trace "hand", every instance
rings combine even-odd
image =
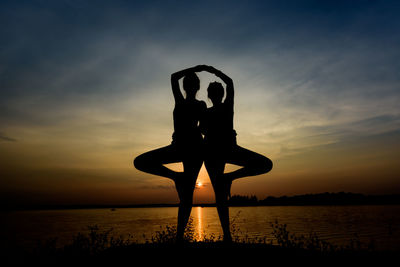
[[[212,66],[206,66],[206,69],[205,70],[211,73],[215,74],[220,71],[218,70]]]
[[[206,65],[198,65],[196,66],[191,69],[193,72],[197,72],[206,71],[210,73],[215,74],[218,76],[219,72],[220,73],[222,72],[212,66]]]
[[[208,66],[206,65],[198,65],[194,67],[191,69],[195,72],[199,72],[204,71],[206,70]]]

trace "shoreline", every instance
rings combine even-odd
[[[139,208],[178,208],[179,204],[145,204],[141,205],[78,205],[46,206],[24,207],[1,209],[0,212],[28,211],[34,211],[57,210],[71,210],[94,209],[110,209],[111,211],[119,209]],[[400,205],[400,203],[368,203],[364,204],[293,204],[259,205],[231,205],[228,207],[286,207],[325,206],[393,206]],[[216,204],[212,203],[213,204],[195,204],[191,207],[200,207],[204,208],[209,207],[215,207],[216,209]]]
[[[365,195],[361,194],[340,192],[341,193],[330,193],[312,194],[289,196],[285,196],[277,197],[269,196],[259,201],[255,196],[247,196],[233,195],[229,204],[230,207],[257,207],[290,206],[355,206],[378,205],[400,205],[400,194],[382,195]],[[40,204],[36,205],[18,204],[9,204],[0,208],[0,212],[9,211],[49,210],[89,209],[107,209],[136,208],[151,208],[174,207],[179,207],[179,203],[150,203],[146,204]],[[216,203],[197,203],[192,205],[195,207],[216,207]]]

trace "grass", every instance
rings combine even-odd
[[[195,259],[200,254],[202,258],[217,259],[212,257],[217,256],[221,259],[228,259],[235,263],[240,259],[254,260],[259,259],[276,259],[282,261],[296,259],[312,258],[313,260],[320,259],[326,260],[339,259],[350,256],[359,260],[366,260],[374,256],[381,256],[388,257],[393,254],[375,251],[373,245],[363,245],[358,240],[354,240],[345,246],[337,246],[319,238],[315,233],[311,233],[307,236],[302,235],[298,236],[289,232],[285,224],[280,224],[276,221],[271,224],[273,230],[272,235],[275,241],[273,242],[266,238],[252,239],[242,235],[239,229],[232,222],[232,232],[234,243],[224,243],[221,236],[203,236],[202,241],[196,241],[196,236],[194,224],[190,221],[185,233],[185,240],[181,245],[175,242],[176,226],[167,226],[157,231],[146,243],[140,243],[134,240],[132,236],[123,236],[115,237],[112,229],[102,230],[97,226],[89,226],[87,234],[78,233],[73,239],[71,243],[61,248],[57,247],[57,240],[48,240],[39,244],[33,251],[27,252],[18,251],[13,253],[7,252],[8,263],[62,263],[72,264],[79,263],[99,263],[121,261],[134,261],[140,259],[163,262],[172,258],[176,260],[183,260],[183,256],[190,256]],[[241,258],[244,255],[252,255],[249,257]]]

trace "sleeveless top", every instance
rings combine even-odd
[[[173,139],[172,143],[181,147],[184,148],[188,146],[192,147],[201,145],[203,139],[199,127],[199,120],[206,108],[202,101],[189,102],[185,101],[176,104],[173,113],[174,128]]]
[[[234,112],[232,106],[222,103],[222,104],[208,108],[202,121],[202,128],[204,135],[204,139],[206,146],[210,149],[214,150],[229,149],[236,145],[236,132],[233,126],[233,120]]]

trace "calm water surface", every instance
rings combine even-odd
[[[348,244],[351,239],[357,239],[367,244],[373,239],[377,249],[400,249],[400,205],[392,206],[339,206],[265,207],[230,207],[231,218],[237,235],[251,239],[262,238],[274,242],[271,224],[277,220],[281,224],[286,224],[289,231],[297,235],[307,235],[312,232],[316,233],[320,238],[338,245]],[[115,236],[126,236],[131,235],[133,240],[144,242],[150,239],[157,232],[168,226],[175,226],[177,219],[177,208],[121,208],[114,211],[109,209],[65,210],[55,210],[2,212],[2,216],[0,234],[1,246],[20,245],[26,247],[33,247],[37,245],[38,240],[46,240],[57,237],[57,245],[62,246],[71,242],[73,237],[79,232],[84,233],[88,232],[88,226],[96,225],[102,230],[108,230],[112,228]],[[195,207],[192,211],[192,219],[194,230],[198,239],[213,235],[219,237],[222,233],[216,208],[212,207]]]

